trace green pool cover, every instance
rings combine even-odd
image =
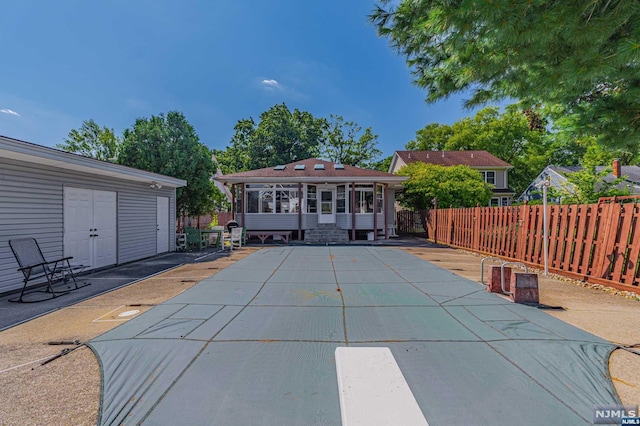
[[[341,412],[334,354],[338,346],[380,346],[389,347],[429,425],[591,424],[595,406],[621,404],[608,375],[608,358],[615,345],[558,320],[533,307],[518,305],[485,291],[484,287],[395,248],[362,247],[293,247],[264,249],[248,256],[161,305],[89,342],[99,359],[103,377],[99,424],[192,425],[272,425],[341,424]]]

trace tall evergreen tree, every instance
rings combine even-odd
[[[415,83],[428,91],[427,100],[431,103],[458,92],[472,92],[467,106],[480,105],[492,100],[508,98],[519,100],[524,109],[538,105],[544,106],[552,118],[573,116],[575,134],[593,134],[610,146],[638,147],[640,140],[640,7],[640,2],[633,0],[560,1],[556,0],[520,1],[403,0],[399,3],[389,0],[383,0],[370,17],[381,35],[388,39],[392,47],[405,57],[412,71]]]

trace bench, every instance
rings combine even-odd
[[[265,241],[269,236],[273,237],[278,236],[282,238],[287,245],[292,234],[292,231],[246,231],[246,238],[256,237],[260,239],[263,246]]]

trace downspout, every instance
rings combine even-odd
[[[236,211],[236,185],[232,183],[231,190],[231,205],[232,219],[235,220],[237,212]]]
[[[298,240],[301,241],[302,237],[302,203],[303,197],[302,186],[301,182],[298,182]]]
[[[374,189],[373,193],[374,197],[373,204],[373,220],[374,236],[373,240],[376,241],[377,239],[377,184],[374,180],[373,185],[373,189]]]
[[[388,184],[384,184],[383,187],[383,209],[384,213],[385,221],[384,231],[385,239],[389,239],[388,231],[390,223],[389,222],[389,218],[388,211],[389,213],[388,199],[387,195],[389,190],[388,188]]]
[[[242,225],[246,232],[245,212],[244,204],[245,196],[245,183],[242,183],[241,192],[241,197],[240,204],[242,221]]]
[[[352,240],[355,241],[356,237],[356,222],[355,201],[355,182],[352,182],[351,187],[351,202],[352,224]]]

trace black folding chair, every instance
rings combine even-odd
[[[12,302],[31,303],[45,300],[65,294],[74,289],[78,289],[90,284],[85,282],[80,286],[75,276],[87,267],[82,265],[71,265],[70,261],[73,257],[67,257],[51,261],[46,260],[35,238],[10,239],[9,244],[20,268],[18,269],[24,276],[22,289],[19,297],[14,299],[8,299]],[[33,300],[25,300],[24,296],[32,293],[48,293],[50,297]],[[41,287],[46,286],[46,290],[33,290],[32,288]],[[54,286],[61,287],[65,289],[54,290]],[[35,284],[28,289],[27,289],[27,284]]]

